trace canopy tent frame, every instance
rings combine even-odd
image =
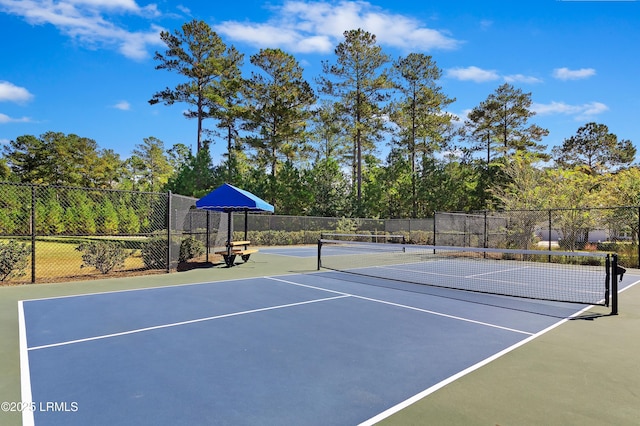
[[[228,222],[227,231],[226,251],[225,262],[228,266],[232,266],[235,256],[233,253],[233,212],[244,211],[245,220],[244,223],[244,240],[246,241],[248,237],[248,211],[263,212],[274,212],[274,207],[270,204],[253,194],[229,184],[225,183],[197,201],[195,206],[201,209],[226,213]],[[249,255],[245,255],[242,260],[247,260]]]

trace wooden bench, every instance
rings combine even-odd
[[[230,267],[234,265],[236,256],[241,256],[241,259],[246,263],[249,259],[251,254],[258,252],[258,249],[249,249],[250,241],[233,241],[226,244],[227,249],[223,251],[219,251],[214,253],[224,256],[223,257],[226,265]],[[245,248],[241,248],[242,245]]]

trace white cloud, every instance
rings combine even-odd
[[[23,17],[28,22],[36,25],[49,24],[53,25],[63,33],[91,47],[98,46],[115,48],[125,56],[134,59],[141,59],[148,56],[147,47],[154,45],[162,45],[159,36],[160,28],[152,25],[148,31],[131,31],[108,20],[109,14],[126,13],[144,16],[157,16],[158,12],[155,3],[140,8],[134,0],[64,0],[60,1],[44,0],[0,0],[0,11]]]
[[[7,139],[0,138],[0,145],[7,145],[11,142],[9,141],[11,140]]]
[[[557,79],[564,80],[572,80],[583,79],[588,78],[596,74],[596,70],[592,68],[584,68],[576,70],[571,70],[565,67],[561,68],[554,69],[553,73],[553,77]]]
[[[130,110],[131,106],[129,102],[123,100],[113,105],[113,109],[114,108],[121,110],[126,111]]]
[[[338,42],[343,41],[343,32],[360,28],[375,35],[379,44],[409,50],[455,49],[462,43],[453,38],[446,32],[425,27],[421,22],[411,17],[388,12],[365,1],[343,1],[336,3],[322,1],[316,2],[286,1],[283,5],[271,8],[273,15],[267,22],[255,23],[249,22],[227,21],[215,26],[213,30],[233,41],[240,41],[260,47],[279,47],[295,53],[300,52],[306,53],[315,52],[323,53],[330,52]]]
[[[191,10],[187,7],[183,5],[180,4],[175,7],[183,13],[190,16],[191,14]]]
[[[481,29],[486,31],[486,30],[490,29],[493,25],[493,21],[489,20],[482,20],[481,19],[480,24]]]
[[[500,75],[494,70],[485,70],[475,66],[471,66],[464,68],[454,68],[447,70],[446,75],[451,78],[464,81],[484,82],[493,81],[500,79]]]
[[[31,119],[27,117],[17,118],[13,118],[6,115],[7,114],[0,113],[0,124],[12,123],[17,122],[31,122]]]
[[[509,83],[520,83],[531,84],[540,83],[543,81],[542,80],[536,77],[523,75],[524,74],[515,74],[513,75],[508,75],[504,76],[504,80]]]
[[[461,67],[451,68],[446,71],[446,77],[464,81],[472,81],[478,83],[490,82],[502,79],[508,83],[516,83],[533,84],[540,83],[543,81],[537,77],[520,74],[502,75],[495,70],[487,70],[474,66],[470,66],[468,67]]]
[[[28,90],[22,87],[17,86],[10,82],[6,81],[0,81],[0,102],[7,101],[12,102],[23,103],[31,100],[33,96]]]
[[[544,104],[534,103],[531,109],[540,115],[554,115],[558,114],[574,116],[575,120],[581,120],[590,119],[609,110],[608,106],[599,102],[591,102],[580,105],[570,105],[563,102],[556,102],[554,101],[548,104]]]

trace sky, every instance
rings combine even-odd
[[[167,149],[180,142],[195,150],[196,122],[183,117],[187,105],[148,104],[154,93],[184,81],[180,75],[156,68],[155,52],[166,52],[158,34],[162,31],[172,32],[193,19],[205,21],[227,43],[245,54],[245,76],[253,71],[248,58],[263,48],[279,48],[295,57],[304,69],[305,78],[315,87],[315,78],[321,75],[321,61],[335,62],[334,48],[344,40],[344,31],[361,28],[375,35],[384,52],[394,59],[413,53],[430,54],[444,74],[438,82],[445,94],[456,99],[446,110],[462,119],[506,81],[531,96],[536,114],[529,122],[550,130],[542,142],[549,150],[575,134],[587,122],[605,123],[618,138],[632,141],[640,153],[640,0],[430,0],[312,1],[286,0],[261,1],[77,0],[0,0],[0,147],[22,135],[40,135],[50,130],[94,139],[100,149],[112,149],[124,159],[130,157],[135,146],[152,136],[161,140]],[[218,163],[227,143],[218,139],[212,147],[213,163]]]

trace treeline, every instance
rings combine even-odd
[[[95,141],[77,135],[48,132],[40,136],[22,135],[4,146],[0,167],[0,178],[8,181],[147,191],[169,191],[198,198],[226,181],[255,193],[274,204],[278,214],[324,216],[397,218],[430,216],[435,211],[463,211],[510,208],[549,208],[639,204],[638,171],[633,164],[637,152],[631,141],[618,138],[604,123],[586,123],[551,151],[541,142],[550,132],[534,123],[531,96],[510,84],[502,84],[462,120],[445,111],[456,100],[446,95],[438,83],[442,73],[432,56],[416,53],[393,59],[378,46],[374,35],[360,29],[345,31],[343,41],[336,46],[334,58],[322,62],[322,75],[310,83],[303,76],[303,68],[293,56],[278,49],[264,49],[250,57],[250,75],[244,75],[244,55],[224,42],[205,22],[193,20],[174,32],[160,34],[168,49],[156,53],[157,69],[177,73],[185,81],[173,88],[168,87],[152,95],[149,104],[186,103],[190,108],[184,115],[197,121],[197,153],[192,153],[184,143],[167,147],[156,137],[145,138],[125,160],[112,150],[100,149]],[[225,143],[227,150],[220,164],[213,164],[209,151],[211,143]]]
[[[87,190],[82,188],[20,185],[5,182],[0,184],[0,235],[11,236],[30,236],[33,230],[39,236],[58,235],[87,236],[102,235],[128,235],[149,234],[166,227],[167,197],[163,194],[107,190]],[[36,220],[31,224],[32,205]]]

